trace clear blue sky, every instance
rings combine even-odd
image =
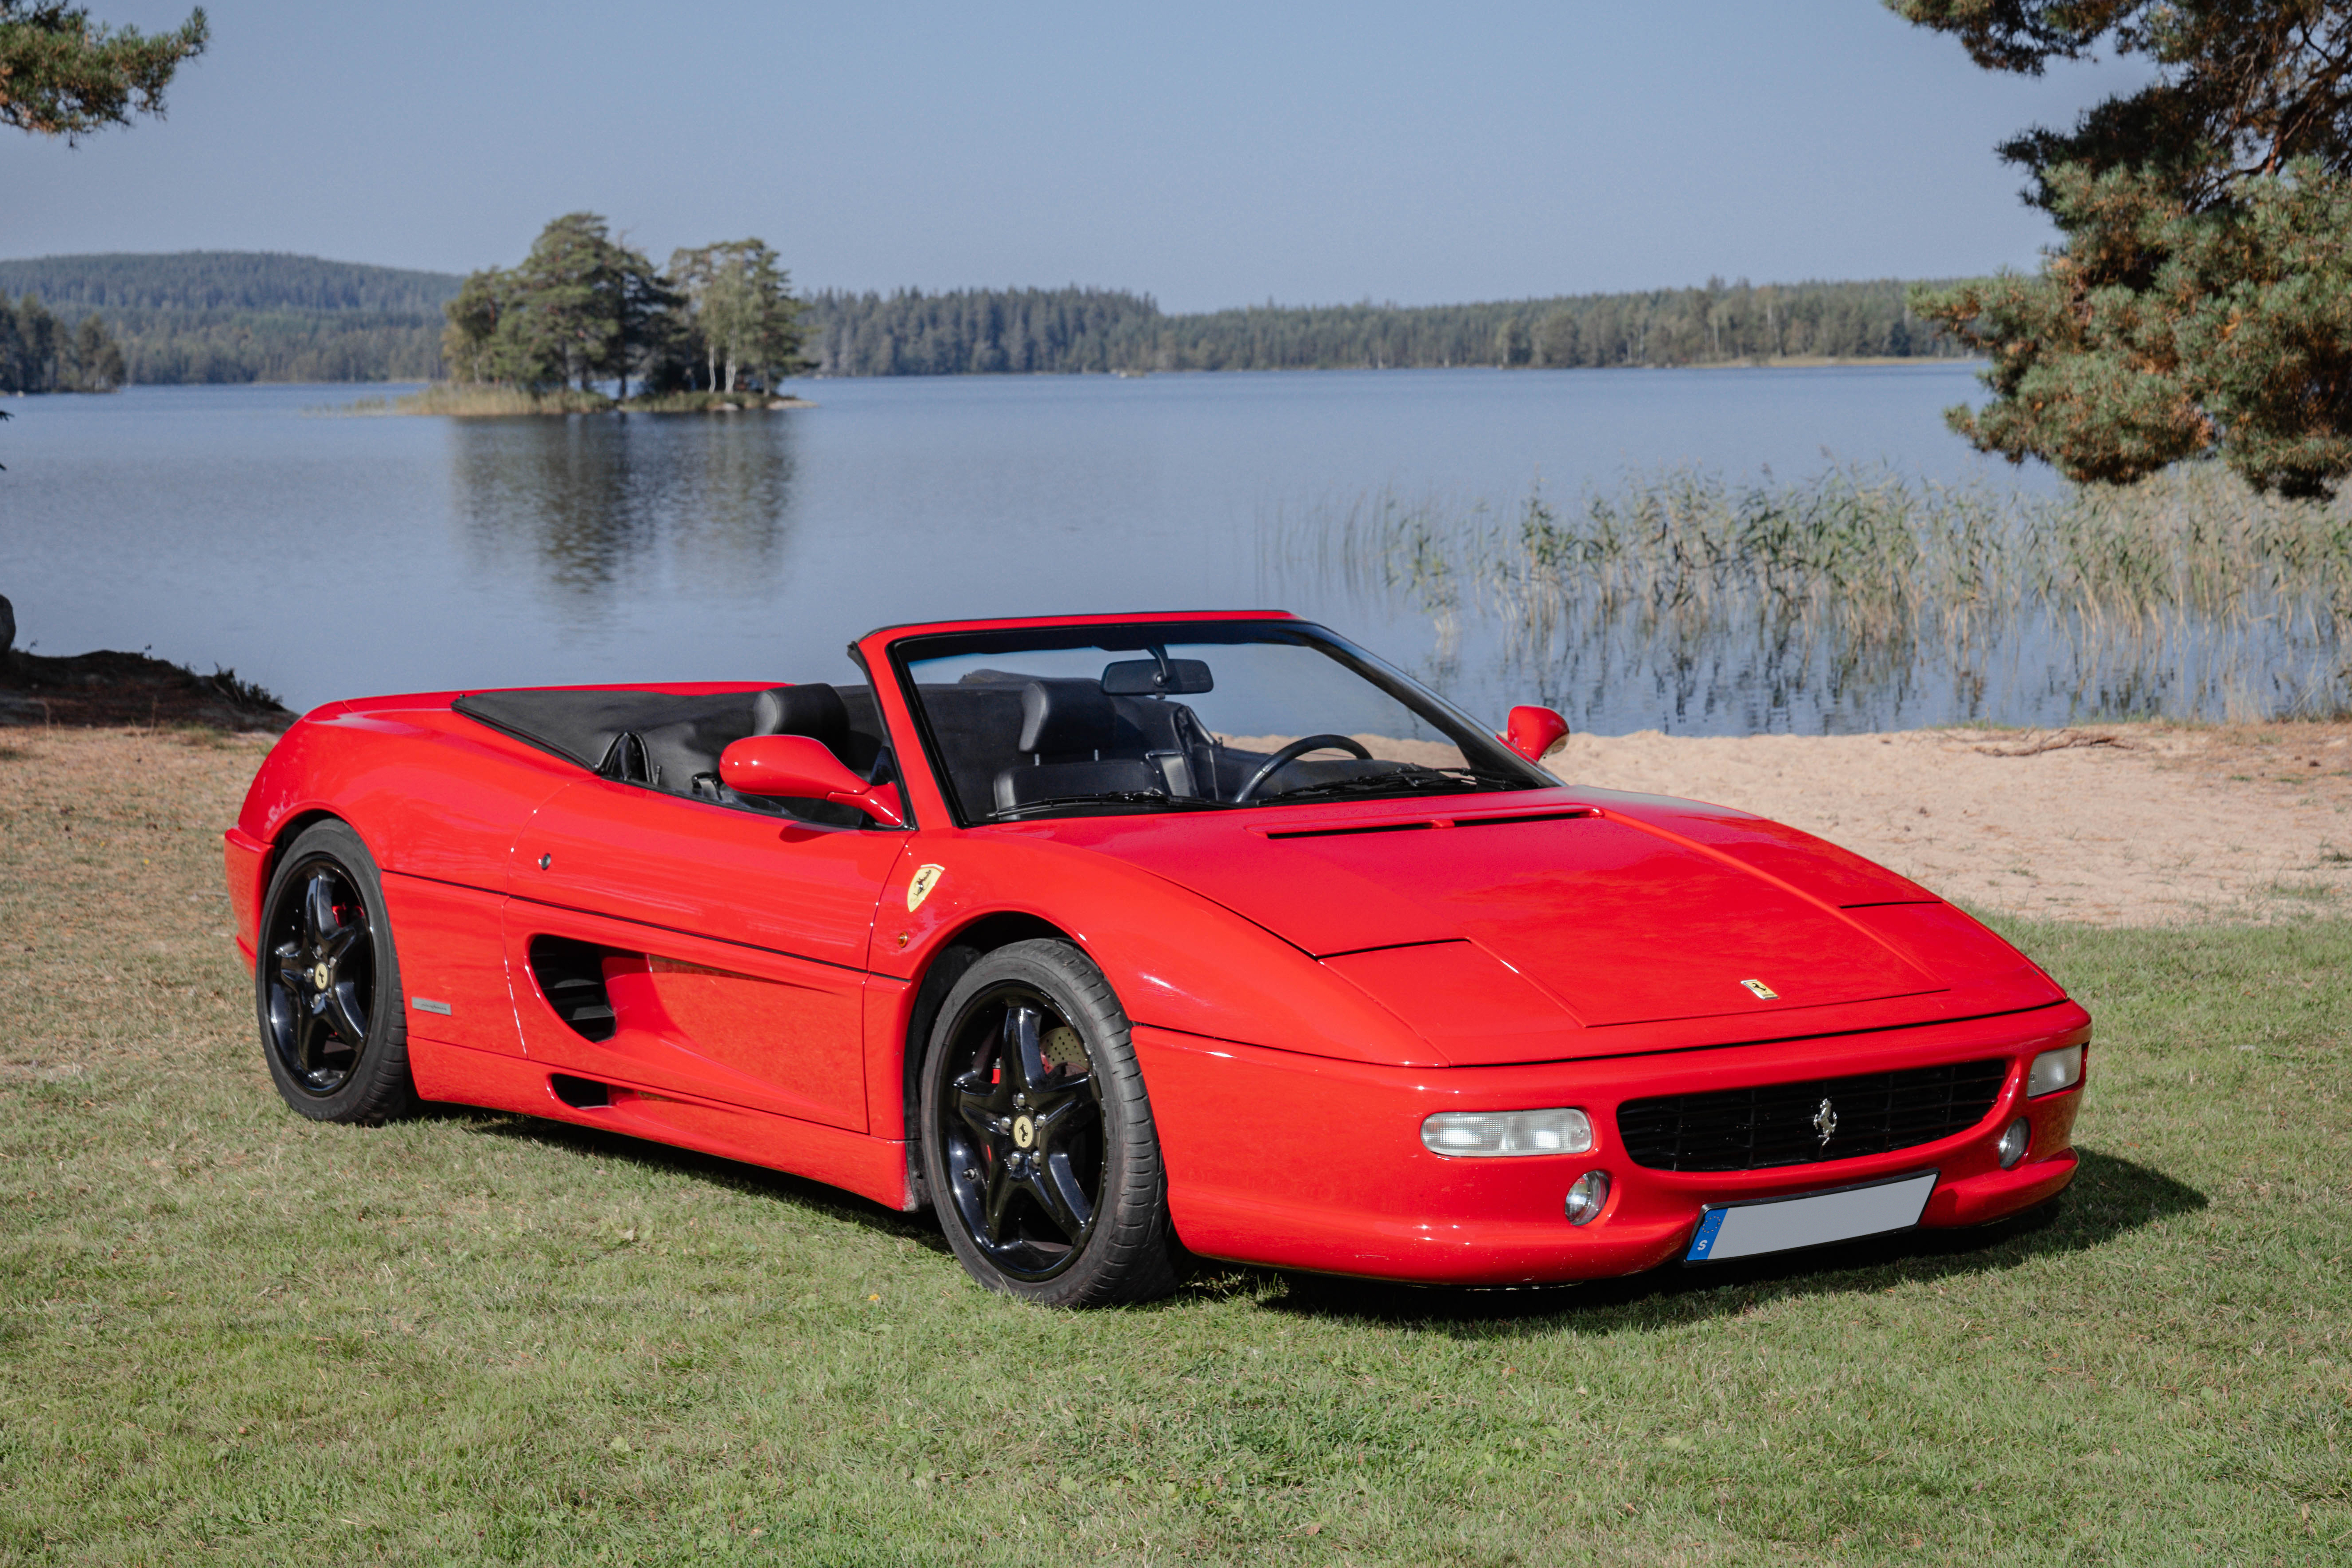
[[[2138,78],[2128,64],[2075,68],[2038,81],[1993,77],[1868,0],[1553,0],[1553,4],[821,5],[785,3],[331,5],[214,0],[214,47],[172,89],[169,117],[67,146],[11,132],[0,143],[0,257],[101,250],[274,249],[451,271],[517,260],[547,217],[583,206],[603,213],[659,261],[673,247],[756,234],[778,247],[803,287],[1093,283],[1153,292],[1168,309],[1370,299],[1427,303],[1699,282],[1958,274],[2031,265],[2052,235],[1990,148],[2030,121],[2059,121]],[[187,7],[157,0],[88,0],[100,19],[170,26]]]

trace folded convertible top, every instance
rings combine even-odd
[[[689,695],[643,689],[518,689],[468,692],[452,703],[454,710],[591,771],[601,766],[619,736],[682,722],[724,724],[739,735],[750,733],[755,690]]]

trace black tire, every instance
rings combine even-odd
[[[940,1008],[922,1069],[921,1123],[924,1166],[936,1213],[959,1259],[979,1283],[1044,1305],[1076,1308],[1153,1300],[1176,1289],[1178,1250],[1167,1207],[1165,1173],[1128,1019],[1108,980],[1076,946],[1057,940],[1031,940],[991,951],[960,977]]]
[[[362,840],[346,824],[331,820],[314,824],[293,839],[272,876],[263,902],[256,974],[257,1014],[265,1059],[279,1093],[293,1110],[314,1120],[341,1123],[373,1123],[398,1118],[415,1108],[416,1098],[408,1060],[404,998],[393,931],[386,912],[380,871]]]

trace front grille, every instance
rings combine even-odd
[[[1618,1108],[1618,1128],[1629,1157],[1647,1168],[1695,1172],[1766,1169],[1875,1154],[1927,1143],[1966,1131],[1988,1114],[2007,1077],[2009,1063],[1999,1058],[1930,1068],[1633,1100]],[[1822,1135],[1824,1100],[1835,1121],[1826,1141]]]

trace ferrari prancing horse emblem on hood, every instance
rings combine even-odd
[[[926,864],[918,868],[908,886],[906,896],[907,907],[910,913],[916,910],[938,884],[944,873],[944,868],[937,864]]]
[[[1760,1000],[1778,1000],[1777,993],[1759,979],[1745,979],[1738,983]]]

